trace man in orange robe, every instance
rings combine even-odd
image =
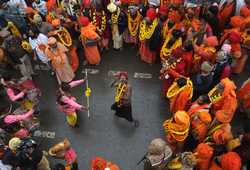
[[[243,113],[245,113],[248,118],[250,118],[250,78],[246,80],[241,87],[237,94],[238,100],[239,100],[240,108],[241,109]]]
[[[237,108],[237,100],[235,91],[236,89],[234,82],[227,78],[223,79],[222,79],[220,83],[217,85],[218,89],[222,89],[220,91],[221,95],[221,99],[213,104],[213,106],[212,106],[215,113],[216,122],[217,121],[221,123],[229,123],[231,122],[235,112]]]
[[[168,98],[170,98],[170,112],[173,113],[177,112],[178,111],[185,111],[192,97],[193,93],[193,87],[192,82],[188,79],[181,77],[176,80],[168,90],[167,95]],[[176,89],[180,89],[179,90],[175,91]]]

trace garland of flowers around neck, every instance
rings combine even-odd
[[[102,10],[101,19],[101,25],[98,25],[96,15],[97,15],[96,13],[96,9],[94,9],[92,13],[91,11],[91,15],[92,23],[97,29],[98,33],[103,34],[103,33],[106,29],[106,15],[104,10]]]
[[[147,26],[145,19],[142,23],[141,21],[140,28],[139,37],[140,41],[147,40],[151,38],[154,32],[156,27],[158,24],[158,20],[156,19],[154,19],[153,23],[151,25]]]
[[[135,17],[134,19],[132,18],[130,13],[128,13],[128,28],[129,32],[132,36],[136,36],[138,31],[139,25],[140,25],[141,15],[139,11],[137,11],[136,19]]]
[[[112,12],[111,19],[112,24],[118,24],[118,20],[120,15],[120,11],[121,12],[119,7],[117,7],[117,11],[113,13]]]

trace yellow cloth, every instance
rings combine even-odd
[[[66,119],[69,125],[71,126],[75,126],[77,122],[77,115],[75,111],[74,113],[72,113],[66,116]]]

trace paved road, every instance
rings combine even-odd
[[[158,79],[160,67],[158,63],[151,66],[140,61],[139,57],[136,57],[136,50],[130,47],[126,47],[122,52],[114,51],[104,52],[102,59],[102,63],[98,66],[85,66],[78,70],[77,78],[82,78],[84,75],[80,72],[86,68],[100,70],[97,74],[89,75],[89,81],[92,91],[92,95],[90,100],[91,116],[89,120],[86,113],[82,112],[78,114],[79,116],[80,127],[75,129],[69,127],[66,123],[64,114],[59,112],[56,108],[55,103],[55,96],[57,85],[54,77],[50,76],[47,71],[41,72],[37,80],[41,87],[43,94],[41,105],[41,127],[42,131],[46,131],[53,132],[48,134],[44,133],[42,135],[50,138],[39,138],[42,142],[44,148],[46,149],[53,144],[64,139],[65,137],[69,138],[73,146],[77,151],[80,170],[89,170],[90,160],[96,156],[101,156],[118,164],[122,170],[132,170],[143,169],[140,167],[134,167],[145,153],[148,145],[151,140],[157,137],[164,137],[164,133],[161,127],[164,120],[171,115],[169,114],[167,101],[161,95],[161,88],[162,82]],[[114,92],[109,86],[111,79],[108,75],[109,70],[124,70],[129,72],[129,78],[133,88],[133,107],[134,117],[140,121],[140,127],[136,129],[126,121],[114,117],[113,112],[109,109],[113,101]],[[72,90],[72,94],[77,97],[77,100],[81,103],[87,103],[84,94],[85,85]],[[138,73],[147,73],[148,79],[144,79],[132,78],[136,72],[138,78]],[[246,72],[241,77],[237,78],[237,84],[240,84],[245,77],[248,77]],[[58,161],[54,159],[50,160],[54,163]]]

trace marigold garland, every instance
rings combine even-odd
[[[92,24],[95,26],[98,32],[98,33],[102,35],[106,29],[106,20],[107,22],[106,18],[106,15],[104,10],[102,10],[101,19],[101,25],[98,25],[96,17],[96,9],[94,9],[91,13]]]
[[[166,39],[162,47],[160,55],[161,59],[164,60],[168,59],[169,55],[170,56],[172,51],[177,48],[181,46],[182,46],[182,38],[177,39],[174,43],[171,48],[168,48],[167,45],[170,40],[170,34],[169,34]]]
[[[130,35],[135,36],[137,35],[140,23],[141,17],[142,17],[139,11],[137,11],[137,13],[136,18],[133,19],[130,14],[129,12],[128,15],[128,28]]]
[[[118,7],[116,12],[112,13],[111,16],[111,20],[112,24],[118,24],[119,16],[120,16],[120,12],[121,12],[119,7]]]
[[[147,40],[151,38],[154,32],[157,25],[158,25],[158,21],[156,18],[150,26],[148,26],[147,27],[146,22],[145,20],[141,22],[140,26],[139,37],[140,41]]]

